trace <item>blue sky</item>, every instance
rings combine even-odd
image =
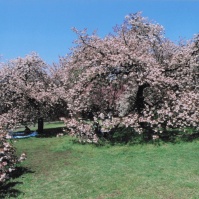
[[[126,0],[0,0],[0,55],[4,57],[0,61],[5,61],[18,57],[22,57],[34,51],[38,53],[43,60],[50,64],[53,62],[58,62],[59,56],[63,56],[71,51],[68,50],[73,46],[73,42],[77,37],[71,30],[72,26],[80,29],[87,28],[90,33],[95,30],[98,30],[98,34],[102,37],[111,32],[113,27],[117,24],[121,24],[127,14],[142,11],[144,16],[164,26],[166,35],[170,39],[175,42],[179,40],[179,38],[187,39],[191,39],[195,33],[199,33],[199,0]]]

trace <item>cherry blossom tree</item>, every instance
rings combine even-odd
[[[198,66],[198,48],[197,37],[192,41],[185,43],[175,44],[164,37],[164,31],[163,27],[141,16],[141,13],[129,14],[122,25],[114,27],[114,33],[110,34],[103,38],[98,37],[95,32],[89,36],[85,30],[79,31],[74,28],[74,30],[78,36],[75,47],[71,50],[73,52],[60,60],[60,68],[57,72],[60,79],[60,88],[56,90],[67,104],[67,108],[70,112],[71,118],[84,118],[82,126],[86,120],[97,121],[103,130],[109,130],[124,126],[130,126],[140,133],[146,132],[151,139],[153,133],[164,131],[170,128],[183,128],[186,126],[198,127],[198,101],[199,99],[196,82],[197,73],[194,73],[195,66]]]
[[[33,53],[34,54],[28,55],[24,58],[19,58],[10,61],[3,66],[0,71],[0,80],[1,78],[0,87],[0,91],[1,107],[0,111],[1,115],[1,122],[3,122],[10,125],[18,123],[30,122],[34,122],[40,117],[50,117],[49,112],[52,111],[51,105],[52,99],[50,89],[51,82],[46,70],[47,66],[37,54]]]

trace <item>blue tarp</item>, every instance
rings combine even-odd
[[[38,132],[34,131],[34,132],[29,133],[31,134],[24,134],[24,132],[20,132],[10,133],[10,136],[15,139],[25,138],[34,137],[38,135]]]

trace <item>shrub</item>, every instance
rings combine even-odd
[[[26,159],[26,154],[24,153],[23,152],[19,158],[16,156],[16,152],[15,149],[12,145],[10,141],[8,141],[9,136],[7,134],[4,130],[0,129],[0,185],[1,185],[7,180],[10,178],[10,175],[15,169],[16,164]]]

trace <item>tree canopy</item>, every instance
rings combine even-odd
[[[199,115],[198,109],[199,105],[198,80],[199,75],[198,71],[199,61],[199,38],[197,34],[191,41],[183,42],[176,44],[165,38],[163,26],[150,21],[139,13],[127,15],[122,25],[114,27],[114,33],[108,35],[103,38],[99,37],[96,32],[89,35],[86,30],[80,31],[74,28],[72,29],[77,35],[76,46],[72,48],[70,54],[62,57],[56,67],[49,66],[36,54],[27,55],[25,58],[18,58],[3,65],[0,70],[0,91],[1,105],[0,112],[1,116],[0,123],[14,124],[18,122],[30,121],[34,121],[39,115],[46,118],[56,118],[63,117],[72,133],[77,134],[81,133],[95,135],[97,131],[94,124],[103,131],[108,131],[122,126],[127,127],[131,127],[139,133],[147,132],[151,134],[171,128],[198,127]],[[92,121],[89,123],[85,121]]]
[[[184,43],[175,44],[164,37],[164,32],[163,27],[157,24],[153,23],[142,17],[140,13],[136,13],[127,16],[123,24],[114,28],[114,34],[110,34],[103,38],[98,37],[96,33],[88,35],[86,30],[82,31],[74,30],[78,36],[77,45],[69,55],[60,60],[61,69],[60,70],[61,88],[64,85],[67,92],[59,94],[66,100],[72,118],[84,117],[84,119],[99,120],[102,128],[108,130],[122,126],[130,126],[140,133],[150,128],[153,132],[170,128],[183,128],[186,126],[198,127],[198,109],[199,105],[198,82],[198,35],[192,41]]]

